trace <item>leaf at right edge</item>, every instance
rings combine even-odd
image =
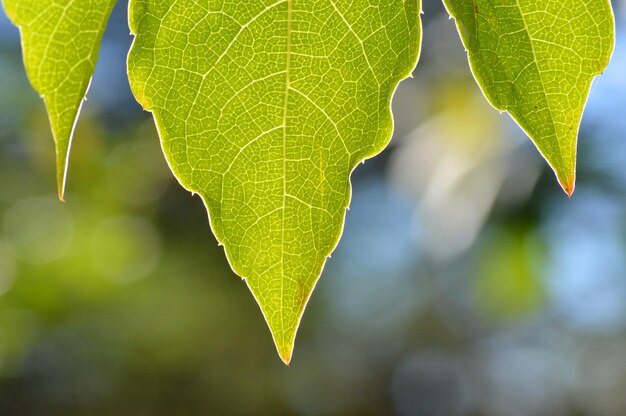
[[[74,127],[95,68],[100,42],[116,0],[2,0],[3,6],[9,18],[20,30],[25,68],[31,85],[44,99],[56,147],[56,163],[58,196],[63,201],[67,172],[69,155]]]
[[[496,2],[492,0],[443,0],[448,12],[455,19],[460,36],[467,51],[472,72],[486,97],[495,108],[509,113],[532,140],[554,171],[564,191],[571,196],[575,186],[576,155],[579,126],[593,79],[607,68],[614,45],[614,18],[609,0],[503,0]]]
[[[359,163],[381,152],[391,139],[393,124],[389,103],[399,82],[410,75],[417,62],[421,40],[420,7],[419,0],[363,0],[346,2],[342,0],[224,0],[199,3],[193,0],[130,0],[130,27],[136,36],[128,60],[130,82],[134,95],[144,108],[153,112],[166,158],[175,176],[185,188],[200,195],[207,207],[213,232],[223,245],[232,269],[245,280],[262,310],[282,361],[289,364],[301,316],[325,263],[339,241],[350,196],[350,174]]]

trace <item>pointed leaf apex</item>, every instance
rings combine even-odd
[[[293,344],[286,346],[279,347],[277,344],[277,350],[281,359],[285,365],[290,366],[290,363],[292,358],[293,348]]]
[[[558,177],[559,184],[560,184],[563,190],[569,198],[571,198],[575,190],[575,182],[576,180],[575,173],[564,178],[560,177]]]
[[[275,348],[281,360],[288,366],[290,365],[295,344],[296,335],[307,304],[313,289],[307,290],[306,298],[302,298],[296,299],[294,304],[287,308],[278,308],[269,301],[262,297],[262,291],[259,291],[257,286],[251,283],[250,279],[244,279],[261,311],[263,316],[270,331]]]
[[[294,323],[291,327],[292,329],[285,331],[281,328],[283,324],[281,319],[280,325],[277,320],[268,320],[265,312],[263,312],[269,327],[277,353],[285,365],[289,366],[292,358],[297,330],[304,311],[304,307],[295,315],[288,318],[295,319]]]
[[[57,191],[58,189],[58,198],[60,202],[64,203],[66,202],[64,194],[64,188],[60,185],[59,184]]]
[[[67,177],[67,156],[61,155],[62,154],[57,154],[56,168],[57,172],[56,176],[57,184],[58,197],[61,202],[65,202],[65,188]]]

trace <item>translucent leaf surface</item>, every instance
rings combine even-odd
[[[59,197],[63,199],[72,136],[75,124],[95,67],[101,38],[116,0],[3,0],[3,5],[9,17],[20,29],[25,67],[31,84],[44,100],[48,113],[56,146],[57,178]]]
[[[279,354],[286,363],[290,361],[296,333],[303,311],[325,263],[339,240],[350,198],[350,174],[358,163],[381,152],[392,136],[391,98],[399,82],[410,74],[417,62],[421,35],[418,0],[227,0],[200,2],[189,0],[132,0],[130,7],[131,31],[137,35],[129,56],[129,74],[133,92],[140,103],[154,114],[165,154],[174,173],[185,188],[200,195],[208,208],[212,229],[225,250],[234,271],[244,278],[261,308],[272,333]]]
[[[527,133],[555,172],[560,184],[568,195],[573,194],[575,182],[577,137],[583,111],[593,78],[604,70],[608,64],[614,45],[614,20],[609,0],[443,0],[450,14],[454,18],[468,54],[472,70],[485,95],[495,108],[508,112]]]

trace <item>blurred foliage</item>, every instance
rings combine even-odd
[[[544,259],[541,242],[538,236],[524,230],[509,230],[505,228],[486,238],[481,251],[477,256],[477,265],[474,274],[476,280],[474,288],[477,306],[487,319],[509,320],[519,318],[536,311],[543,305],[544,289],[539,277],[540,272],[544,266]]]

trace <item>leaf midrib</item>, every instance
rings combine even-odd
[[[286,55],[285,82],[283,117],[283,189],[281,238],[281,288],[280,301],[281,305],[280,309],[281,325],[283,336],[285,332],[284,321],[284,291],[285,269],[284,255],[285,249],[285,217],[287,193],[287,117],[289,101],[291,66],[292,17],[292,0],[287,0],[287,32]]]
[[[559,148],[559,156],[561,159],[561,164],[563,163],[562,159],[563,149],[561,145],[561,141],[559,140],[557,131],[551,106],[546,91],[545,83],[543,77],[542,72],[540,68],[535,49],[533,42],[533,37],[532,37],[522,9],[519,0],[515,0],[515,3],[519,12],[521,20],[524,26],[524,29],[528,38],[533,58],[533,62],[537,70],[538,75],[541,85],[543,95],[546,102],[546,106],[549,113],[550,118],[550,122],[557,144]]]

